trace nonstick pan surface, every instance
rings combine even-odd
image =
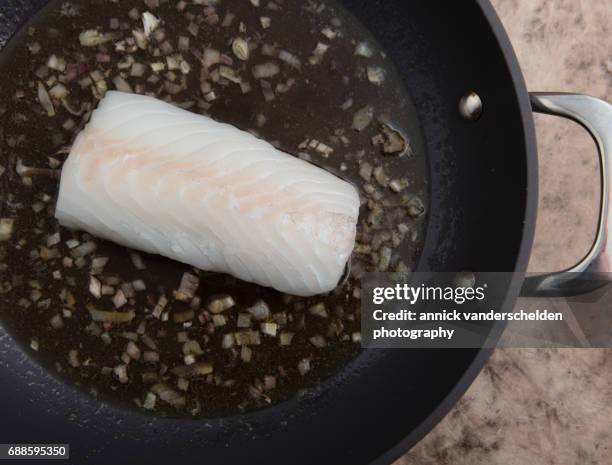
[[[63,383],[38,366],[0,327],[0,437],[3,443],[70,443],[73,463],[190,464],[194,463],[343,464],[389,463],[424,436],[459,398],[478,373],[490,353],[485,350],[391,350],[364,351],[352,363],[304,397],[243,416],[209,420],[161,419],[124,410],[100,403]],[[431,201],[428,231],[419,269],[424,270],[525,271],[535,223],[536,179],[535,141],[529,100],[518,65],[502,27],[487,1],[388,1],[346,0],[341,2],[375,35],[396,64],[413,99],[426,141],[430,173]],[[36,0],[4,0],[0,6],[0,44],[47,2]],[[460,117],[457,103],[468,90],[477,91],[485,104],[481,120],[471,124]],[[508,278],[506,295],[496,305],[501,309],[513,303],[521,284]],[[500,326],[490,326],[492,334],[500,333]]]

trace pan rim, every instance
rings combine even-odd
[[[538,202],[538,164],[535,125],[526,83],[517,57],[508,35],[490,0],[475,0],[477,4],[491,28],[492,33],[504,57],[516,94],[523,129],[525,150],[527,191],[521,243],[515,265],[515,272],[502,307],[506,309],[515,302],[519,295],[523,281],[521,274],[527,270],[533,244]],[[407,436],[384,454],[372,462],[371,465],[387,465],[399,459],[433,430],[441,420],[445,417],[473,383],[493,353],[494,348],[480,348],[465,372],[439,405]],[[489,341],[492,346],[496,345],[506,326],[506,321],[497,321],[492,326]]]

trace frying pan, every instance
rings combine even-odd
[[[511,46],[493,9],[486,0],[463,1],[343,0],[343,4],[373,33],[396,64],[416,106],[420,125],[426,138],[430,175],[430,215],[425,245],[418,270],[525,271],[535,228],[537,189],[537,163],[532,108],[578,120],[592,132],[600,148],[604,182],[607,178],[612,108],[608,104],[587,97],[560,95],[529,95]],[[70,443],[73,463],[188,464],[196,463],[337,464],[390,463],[422,438],[447,412],[469,386],[491,353],[488,349],[435,350],[367,350],[308,394],[261,411],[234,417],[190,420],[157,418],[103,404],[67,385],[39,367],[0,325],[0,438],[2,443]],[[528,294],[569,294],[590,285],[580,272],[610,271],[606,247],[608,183],[602,183],[602,209],[598,237],[589,255],[572,272],[537,277],[525,284]],[[43,0],[3,0],[0,9],[0,43],[3,47],[9,37],[47,1]],[[522,289],[522,279],[509,274],[504,284],[505,291],[493,305],[507,312]],[[502,332],[504,323],[483,323],[493,341]],[[465,101],[460,100],[470,90],[478,94]],[[483,113],[477,119],[480,99]]]

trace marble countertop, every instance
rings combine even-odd
[[[394,465],[541,465],[612,465],[612,350],[592,349],[498,349],[465,395],[441,423]],[[612,3],[608,0],[492,0],[509,34],[523,69],[529,91],[562,91],[586,93],[612,101]],[[540,175],[540,196],[535,243],[529,267],[531,271],[549,271],[562,269],[576,263],[588,250],[594,237],[599,195],[597,154],[591,138],[578,125],[539,114],[536,118]]]

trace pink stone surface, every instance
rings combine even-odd
[[[612,350],[587,349],[498,349],[460,402],[434,430],[394,465],[575,465],[612,465]],[[586,93],[612,101],[612,0],[492,0],[508,32],[522,67],[529,91],[558,91]],[[535,242],[530,263],[531,271],[552,271],[571,266],[587,252],[593,240],[598,209],[599,184],[597,155],[591,138],[577,125],[547,116],[536,116],[540,175],[539,207]]]

